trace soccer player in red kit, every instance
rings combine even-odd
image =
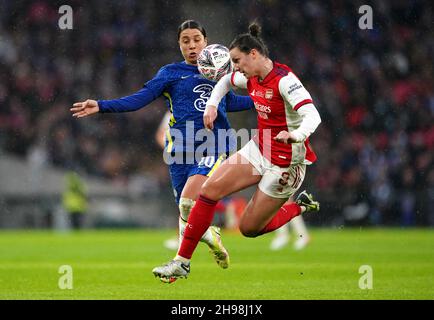
[[[204,126],[211,130],[216,117],[218,104],[226,92],[233,86],[247,89],[257,111],[258,134],[240,150],[225,161],[203,185],[198,199],[190,214],[184,236],[176,257],[165,265],[153,269],[154,275],[166,282],[172,282],[179,278],[188,276],[190,269],[190,259],[202,235],[211,224],[217,202],[228,195],[253,185],[258,185],[255,193],[245,209],[239,225],[241,233],[248,237],[255,237],[272,231],[282,226],[295,217],[306,211],[319,211],[319,203],[309,194],[304,191],[297,197],[295,202],[285,203],[300,187],[304,179],[306,166],[315,162],[316,156],[310,146],[308,138],[314,132],[322,120],[312,101],[311,96],[288,66],[272,61],[268,56],[267,48],[259,36],[260,26],[254,23],[249,26],[249,33],[238,35],[230,46],[230,54],[236,71],[223,77],[215,87],[209,100],[204,115]]]

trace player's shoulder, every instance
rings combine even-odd
[[[275,72],[280,76],[279,79],[279,86],[282,82],[282,84],[287,83],[291,83],[300,81],[298,77],[290,67],[285,64],[283,64],[275,62]]]
[[[305,90],[304,86],[296,74],[291,70],[284,76],[279,79],[278,87],[281,94],[286,93],[286,94],[290,94],[297,91],[298,89],[302,89]]]
[[[270,77],[270,83],[279,88],[290,79],[294,76],[293,72],[291,68],[285,64],[280,63],[275,61],[273,61],[273,68],[272,73]]]
[[[166,65],[161,68],[159,72],[160,76],[163,76],[171,78],[178,78],[187,75],[197,74],[199,73],[196,66],[191,65],[187,64],[183,61],[184,62],[176,62],[169,64]]]
[[[280,79],[278,85],[279,91],[282,96],[292,100],[294,99],[298,101],[301,98],[312,101],[312,99],[308,91],[304,86],[300,80],[293,72],[289,72],[288,74]]]
[[[276,61],[274,61],[274,72],[282,77],[286,76],[289,73],[293,72],[291,68],[285,64],[280,63]]]
[[[167,73],[174,72],[180,69],[179,63],[177,62],[172,62],[174,63],[167,64],[161,67],[159,71],[161,73]]]

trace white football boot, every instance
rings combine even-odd
[[[167,283],[171,283],[175,282],[179,278],[187,278],[190,272],[190,263],[184,263],[178,260],[172,260],[162,266],[156,267],[152,270],[153,274],[157,277],[163,282]]]

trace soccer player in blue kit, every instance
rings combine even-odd
[[[74,117],[81,118],[98,113],[121,112],[135,111],[147,105],[159,97],[163,95],[172,114],[169,121],[170,128],[166,137],[165,159],[168,164],[175,197],[180,211],[179,222],[179,233],[182,238],[190,211],[198,197],[202,185],[231,152],[236,152],[236,140],[229,135],[222,139],[217,139],[219,129],[230,130],[230,125],[225,111],[235,112],[254,108],[251,98],[246,96],[237,96],[232,93],[227,94],[219,106],[214,128],[209,134],[214,135],[213,139],[207,139],[204,146],[203,140],[194,138],[199,130],[204,130],[203,113],[207,102],[216,83],[202,77],[197,68],[197,59],[201,51],[207,44],[206,32],[200,24],[193,20],[186,20],[178,27],[178,42],[185,61],[169,64],[161,68],[153,79],[145,83],[142,89],[132,95],[112,100],[90,100],[74,103],[70,110]],[[215,260],[220,267],[227,268],[229,264],[229,254],[221,242],[220,231],[216,226],[210,226],[200,241],[207,243]],[[198,157],[199,149],[206,151]]]

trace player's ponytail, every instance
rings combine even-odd
[[[250,24],[248,30],[249,28],[249,34],[256,38],[260,38],[259,37],[261,33],[261,27],[256,21]]]
[[[259,24],[255,21],[249,25],[249,31],[250,32],[238,35],[232,42],[229,48],[230,50],[234,48],[238,48],[242,52],[248,54],[252,49],[256,49],[258,52],[267,57],[269,55],[267,47],[263,41],[260,36],[261,32],[261,28]]]

